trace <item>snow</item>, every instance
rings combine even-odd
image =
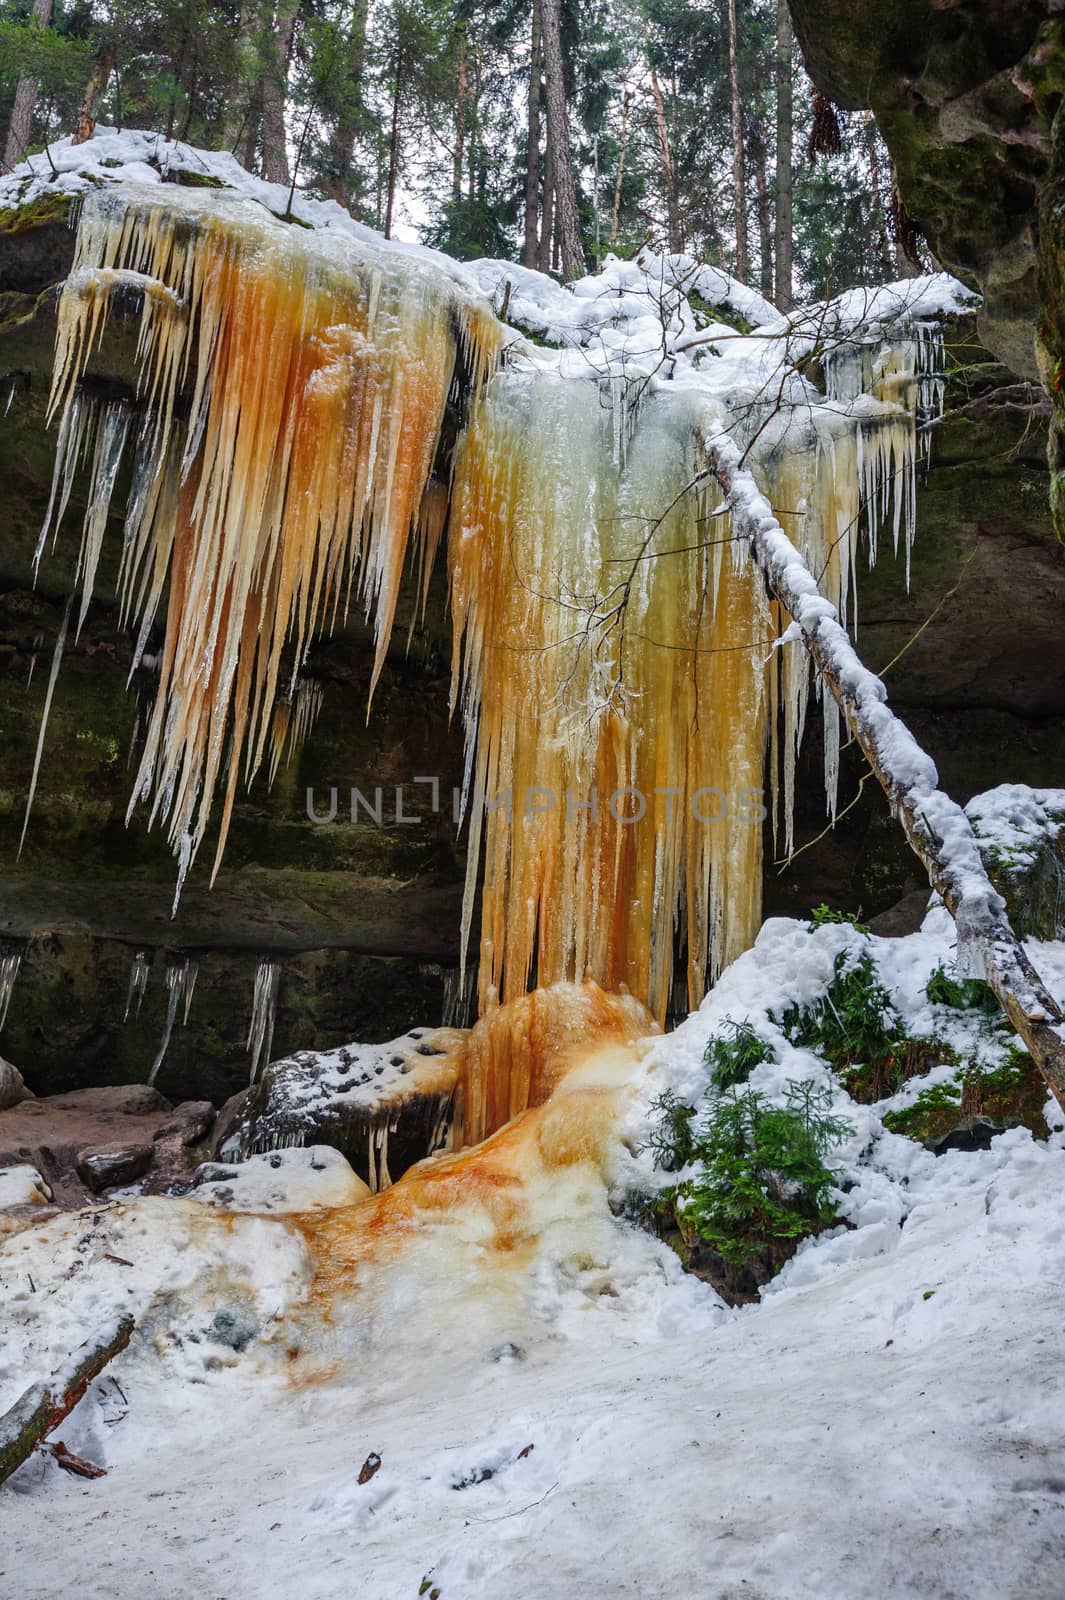
[[[45,1204],[52,1198],[48,1186],[39,1171],[30,1164],[8,1166],[0,1170],[0,1212],[10,1208],[31,1204]]]
[[[982,846],[995,851],[1017,870],[1032,865],[1045,845],[1054,841],[1065,825],[1065,789],[1034,789],[1024,785],[1006,783],[975,796],[964,809]]]
[[[207,1163],[198,1170],[192,1199],[199,1203],[226,1212],[287,1214],[354,1205],[369,1195],[369,1188],[358,1178],[343,1155],[330,1146],[312,1145],[303,1147],[275,1150],[252,1156],[233,1166],[222,1162]]]
[[[181,173],[195,184],[207,182],[282,219],[290,216],[341,246],[345,238],[372,249],[396,253],[490,301],[498,314],[507,301],[507,320],[562,349],[543,350],[514,335],[523,360],[558,370],[560,375],[692,382],[716,395],[723,406],[740,410],[786,370],[789,401],[817,403],[816,391],[790,371],[815,345],[844,346],[852,339],[872,348],[901,334],[925,339],[946,317],[973,310],[977,297],[946,273],[846,293],[830,301],[802,307],[785,316],[756,291],[720,269],[679,254],[660,254],[645,246],[629,262],[607,254],[601,271],[564,286],[550,276],[513,263],[490,259],[459,263],[432,248],[383,236],[355,220],[339,204],[260,179],[243,168],[230,151],[205,151],[145,130],[117,130],[100,124],[84,145],[61,139],[0,178],[0,208],[27,205],[51,191],[82,195],[101,186],[173,184]],[[690,295],[726,312],[725,322],[706,321],[692,310]],[[728,316],[739,316],[751,329],[749,337],[729,325]],[[173,187],[174,204],[189,190]]]
[[[607,1209],[586,1176],[562,1191],[530,1254],[492,1265],[466,1212],[439,1218],[358,1271],[315,1315],[314,1229],[289,1212],[255,1216],[169,1198],[99,1205],[18,1236],[0,1254],[0,1407],[56,1368],[90,1330],[127,1309],[138,1319],[135,1338],[62,1427],[66,1445],[109,1469],[89,1486],[36,1455],[0,1493],[0,1576],[28,1600],[69,1590],[116,1600],[197,1590],[232,1600],[289,1597],[297,1568],[300,1595],[331,1600],[357,1590],[374,1600],[407,1600],[427,1577],[444,1600],[540,1599],[586,1593],[842,1600],[1057,1597],[1065,1542],[1063,1387],[1058,1352],[1065,1242],[1058,1198],[1065,1179],[1065,1118],[1045,1143],[1016,1128],[982,1151],[936,1155],[883,1129],[881,1106],[857,1106],[835,1091],[856,1130],[841,1152],[848,1226],[807,1242],[755,1306],[729,1310],[654,1238]],[[881,940],[849,926],[774,919],[681,1028],[638,1051],[638,1091],[614,1156],[615,1198],[655,1179],[641,1145],[650,1099],[667,1086],[694,1098],[706,1090],[705,1040],[727,1018],[749,1018],[775,1050],[750,1083],[772,1097],[793,1077],[828,1076],[816,1057],[788,1045],[771,1015],[822,994],[840,957],[867,951],[911,1031],[930,1024],[927,976],[955,955],[951,918],[936,906],[913,936]],[[246,1163],[248,1201],[259,1181],[301,1196],[320,1151]],[[1065,946],[1031,950],[1065,993]],[[972,1043],[976,1022],[955,1012],[956,1044]]]

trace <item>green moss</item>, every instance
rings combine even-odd
[[[741,334],[750,333],[752,326],[735,308],[728,304],[711,302],[697,293],[689,292],[687,298],[694,315],[697,327],[701,328],[713,322],[721,323]]]
[[[18,234],[46,223],[68,219],[73,203],[73,197],[67,193],[51,191],[39,195],[30,203],[0,209],[0,233]]]
[[[1046,1138],[1048,1131],[1043,1112],[1047,1090],[1030,1056],[1017,1046],[1011,1046],[1003,1063],[994,1069],[968,1062],[950,1081],[924,1089],[907,1108],[886,1113],[883,1120],[886,1129],[934,1147],[961,1125],[971,1125],[980,1116],[1004,1127],[1025,1126],[1037,1137]]]
[[[167,173],[165,181],[174,183],[180,186],[197,188],[220,189],[227,187],[223,181],[214,175],[187,169],[176,170],[172,169]]]

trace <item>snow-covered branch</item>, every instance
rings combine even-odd
[[[832,604],[822,595],[804,559],[780,525],[748,470],[742,464],[739,448],[727,433],[717,429],[705,440],[709,462],[731,506],[734,533],[750,541],[751,552],[773,594],[789,612],[826,687],[838,703],[852,733],[886,793],[893,812],[957,924],[959,950],[996,993],[1057,1101],[1065,1108],[1065,1019],[1010,926],[1003,900],[988,878],[969,819],[961,807],[939,788],[936,765],[888,705],[885,687],[861,662]]]

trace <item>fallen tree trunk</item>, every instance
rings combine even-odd
[[[75,1351],[63,1367],[50,1378],[32,1385],[0,1419],[0,1483],[10,1476],[30,1455],[38,1444],[80,1401],[88,1385],[118,1353],[127,1346],[134,1328],[134,1318],[129,1314],[115,1317]]]
[[[1010,925],[1003,900],[989,881],[969,819],[962,808],[939,788],[935,764],[888,705],[884,683],[862,664],[832,604],[820,593],[811,572],[758,489],[733,440],[723,430],[706,440],[709,464],[730,505],[734,533],[749,540],[751,552],[771,592],[791,616],[827,691],[834,697],[913,848],[957,924],[959,952],[994,991],[1056,1100],[1065,1110],[1065,1016],[1046,988]]]

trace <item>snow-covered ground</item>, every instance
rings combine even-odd
[[[404,1360],[402,1329],[374,1363],[304,1391],[234,1368],[186,1384],[134,1356],[115,1367],[122,1388],[102,1380],[62,1435],[70,1447],[109,1463],[108,1477],[86,1485],[37,1457],[0,1496],[0,1572],[7,1592],[27,1599],[73,1593],[108,1600],[182,1596],[407,1599],[427,1574],[442,1596],[518,1600],[583,1595],[759,1597],[763,1600],[1060,1597],[1065,1546],[1065,1384],[1059,1359],[1063,1249],[1060,1204],[1065,1154],[1008,1134],[991,1153],[942,1157],[942,1190],[915,1208],[894,1249],[719,1323],[687,1286],[640,1278],[620,1298],[573,1295],[523,1355],[486,1341],[473,1320],[465,1337],[423,1361]],[[371,1452],[382,1457],[379,1472],[362,1486],[357,1477]]]
[[[930,972],[952,958],[950,921],[940,909],[909,939],[871,940],[848,926],[773,922],[681,1029],[630,1054],[622,1129],[604,1171],[577,1159],[531,1200],[536,1240],[501,1251],[475,1205],[424,1216],[385,1254],[344,1245],[347,1210],[302,1225],[275,1202],[290,1162],[302,1205],[329,1204],[333,1173],[310,1152],[289,1152],[271,1172],[272,1215],[230,1215],[192,1200],[134,1200],[99,1206],[15,1237],[0,1254],[0,1407],[70,1350],[79,1330],[125,1306],[139,1318],[136,1338],[58,1432],[70,1448],[109,1467],[107,1477],[86,1484],[36,1455],[0,1493],[0,1573],[7,1592],[41,1600],[71,1592],[114,1600],[182,1595],[399,1599],[438,1589],[441,1600],[603,1595],[828,1600],[1060,1597],[1065,1546],[1065,1382],[1059,1352],[1065,1268],[1065,1138],[1055,1109],[1049,1141],[1014,1128],[980,1151],[938,1155],[883,1129],[881,1106],[856,1106],[837,1091],[856,1131],[839,1155],[848,1226],[806,1243],[757,1306],[729,1309],[660,1243],[608,1209],[607,1193],[654,1181],[642,1142],[649,1100],[668,1084],[696,1099],[706,1086],[703,1046],[725,1017],[749,1017],[776,1049],[750,1082],[772,1096],[791,1078],[826,1074],[817,1058],[788,1044],[767,1013],[822,993],[841,951],[870,949],[894,1005],[912,1029],[950,1026],[923,994]],[[1029,947],[1053,989],[1065,981],[1063,946]],[[322,1300],[321,1262],[343,1258]],[[955,1044],[983,1024],[955,1015]]]

